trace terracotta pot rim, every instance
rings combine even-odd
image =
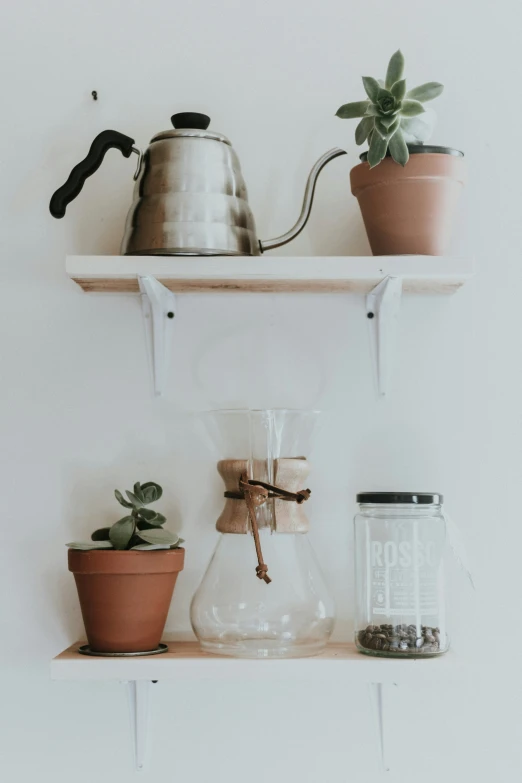
[[[68,569],[75,574],[98,574],[115,575],[119,574],[138,575],[179,572],[183,570],[184,564],[185,549],[181,547],[176,549],[166,550],[135,551],[129,550],[81,550],[69,548],[68,553]]]
[[[445,146],[412,144],[407,144],[409,153],[413,155],[418,154],[425,154],[448,155],[453,157],[464,158],[465,156],[464,152],[455,148]],[[363,162],[367,162],[368,150],[359,155],[359,160]],[[392,157],[388,150],[386,157]]]
[[[185,547],[178,547],[174,549],[142,550],[130,550],[92,549],[88,550],[84,549],[80,549],[73,547],[69,547],[69,551],[81,554],[111,556],[140,556],[149,554],[160,555],[172,554],[185,551]]]

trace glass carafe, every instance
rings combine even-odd
[[[211,412],[206,422],[219,455],[218,470],[225,483],[225,505],[216,525],[222,535],[191,605],[191,623],[203,649],[213,653],[252,658],[300,657],[319,653],[327,643],[334,625],[334,607],[307,536],[309,526],[304,507],[310,493],[307,489],[309,442],[317,420],[317,413],[286,410],[230,410]]]

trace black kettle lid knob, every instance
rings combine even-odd
[[[190,112],[182,112],[172,115],[171,121],[175,129],[190,129],[188,128],[206,130],[211,122],[210,117],[202,113]]]

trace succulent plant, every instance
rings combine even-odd
[[[403,166],[408,162],[409,156],[407,141],[422,143],[428,139],[431,128],[430,124],[422,122],[418,117],[426,111],[422,104],[439,96],[443,90],[443,85],[437,82],[429,82],[407,91],[404,77],[404,58],[400,49],[390,58],[385,81],[363,76],[363,83],[368,99],[343,105],[338,109],[336,116],[345,119],[361,118],[355,132],[355,141],[359,146],[367,140],[369,145],[368,160],[370,167],[374,167],[382,161],[388,150],[395,161]]]
[[[162,514],[146,507],[161,498],[163,491],[161,486],[153,482],[141,483],[134,484],[133,492],[126,490],[126,500],[120,491],[115,490],[115,497],[121,505],[130,510],[130,514],[119,520],[110,527],[104,527],[92,532],[91,542],[73,542],[66,545],[71,548],[86,550],[101,549],[130,550],[145,550],[172,549],[177,548],[184,542],[181,538],[162,527],[167,520]]]

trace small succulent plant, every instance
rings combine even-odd
[[[126,490],[127,501],[120,492],[115,489],[115,497],[121,505],[130,510],[130,514],[124,517],[109,527],[100,528],[92,533],[91,542],[74,542],[67,544],[67,547],[84,550],[103,549],[126,550],[147,550],[170,549],[178,548],[184,542],[181,538],[162,527],[167,520],[162,514],[146,507],[161,498],[163,491],[161,486],[153,482],[141,483],[134,484],[133,492]]]
[[[338,109],[336,116],[345,119],[362,118],[355,131],[356,144],[361,145],[367,140],[369,145],[368,160],[370,167],[374,167],[382,161],[388,150],[395,161],[403,166],[408,162],[409,154],[407,142],[423,143],[429,136],[431,130],[430,123],[422,122],[418,117],[426,111],[422,104],[439,96],[443,90],[443,85],[437,82],[429,82],[407,91],[406,81],[403,77],[404,67],[403,53],[399,50],[392,55],[388,67],[385,81],[375,79],[371,77],[363,77],[363,83],[368,99],[343,105]]]

